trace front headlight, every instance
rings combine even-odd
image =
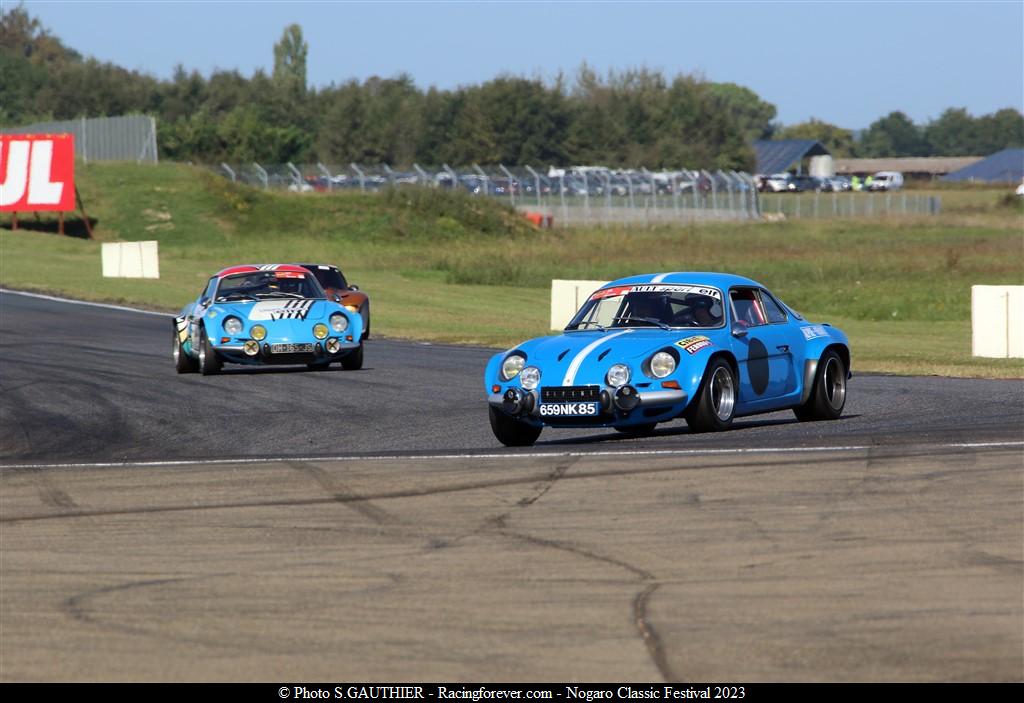
[[[330,322],[331,326],[335,332],[339,333],[343,332],[347,329],[349,324],[346,316],[340,312],[336,312],[330,316]]]
[[[313,328],[313,333],[316,339],[324,339],[328,334],[328,330],[327,326],[322,323],[316,323]]]
[[[676,368],[676,360],[672,355],[666,352],[658,352],[650,358],[649,365],[651,375],[655,378],[663,378],[673,373]]]
[[[541,377],[541,371],[536,367],[531,366],[523,369],[520,373],[520,380],[522,387],[528,390],[532,390],[536,388]]]
[[[519,354],[512,354],[503,361],[501,369],[501,376],[503,380],[507,381],[516,377],[522,370],[525,365],[525,357]]]
[[[627,384],[630,379],[630,371],[629,367],[623,364],[616,364],[611,366],[606,376],[606,380],[609,385],[616,388]]]
[[[242,332],[243,326],[241,321],[239,318],[232,316],[227,316],[223,322],[223,327],[226,333],[230,335],[237,335]]]
[[[267,333],[266,329],[261,325],[256,324],[250,329],[250,334],[253,339],[259,341],[263,340],[266,337]]]

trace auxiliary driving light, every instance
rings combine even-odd
[[[313,333],[316,339],[324,339],[328,334],[328,329],[326,325],[322,323],[316,323],[313,328]]]
[[[262,341],[266,337],[267,333],[266,329],[261,325],[256,324],[252,327],[250,331],[250,335],[254,340],[258,341]]]
[[[502,406],[505,411],[511,414],[519,414],[523,409],[524,403],[526,396],[523,390],[517,387],[512,387],[504,392]]]
[[[623,411],[628,412],[636,408],[640,402],[639,396],[635,388],[629,385],[624,385],[615,390],[614,396],[614,400],[616,407]]]
[[[253,340],[248,340],[243,344],[243,349],[244,353],[248,356],[256,356],[259,352],[259,343]]]
[[[340,349],[340,344],[338,340],[334,338],[329,338],[325,344],[326,349],[329,353],[333,354],[337,353]]]

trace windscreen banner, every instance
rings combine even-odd
[[[50,211],[72,211],[75,207],[74,162],[74,135],[70,134],[0,135],[0,212]]]

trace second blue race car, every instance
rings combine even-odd
[[[198,371],[204,375],[218,373],[225,362],[244,364],[304,364],[313,369],[324,369],[336,361],[349,370],[361,369],[363,360],[362,317],[326,295],[312,273],[301,266],[288,264],[238,265],[222,270],[210,278],[204,290],[194,302],[188,304],[174,320],[173,357],[178,373]]]
[[[736,417],[792,408],[799,420],[836,420],[844,409],[851,360],[848,339],[843,332],[827,324],[812,324],[755,281],[730,274],[677,272],[634,276],[614,281],[592,294],[560,335],[532,339],[493,357],[486,367],[484,381],[488,395],[490,424],[496,439],[508,446],[533,445],[544,427],[610,427],[626,433],[648,434],[660,423],[683,417],[694,432],[727,430]]]

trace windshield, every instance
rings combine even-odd
[[[220,302],[233,300],[285,298],[325,298],[324,292],[311,274],[288,271],[255,271],[228,276],[220,280],[215,299]]]
[[[565,329],[571,330],[601,329],[631,327],[686,328],[700,328],[721,327],[724,323],[721,291],[710,287],[687,285],[666,285],[643,284],[602,289],[593,294]]]
[[[343,290],[348,288],[347,282],[339,269],[330,266],[320,265],[302,265],[312,271],[318,282],[326,289],[330,288]]]

